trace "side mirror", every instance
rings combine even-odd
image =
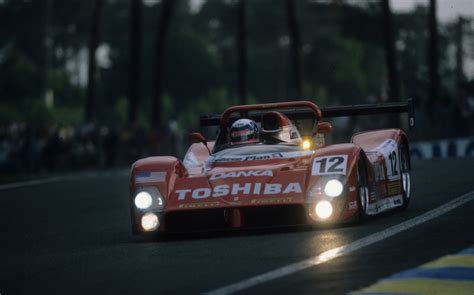
[[[204,136],[200,133],[193,133],[189,134],[190,143],[202,143],[206,144],[207,141],[206,140]]]
[[[329,122],[320,122],[317,124],[316,133],[325,134],[327,134],[331,132],[332,130],[332,124]]]
[[[200,143],[204,144],[210,155],[212,154],[207,144],[207,141],[205,137],[200,133],[191,133],[189,136],[190,142],[193,143]]]

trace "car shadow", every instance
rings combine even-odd
[[[334,223],[330,224],[304,225],[294,225],[274,227],[266,227],[260,228],[256,227],[250,228],[228,229],[224,230],[216,230],[188,232],[179,232],[167,233],[163,235],[151,234],[152,235],[138,236],[134,237],[134,242],[139,243],[168,242],[214,239],[247,237],[263,235],[282,235],[292,233],[310,232],[312,231],[316,232],[326,230],[357,226],[357,224],[351,223],[341,223],[337,224]]]
[[[326,230],[341,229],[364,226],[381,222],[385,223],[389,226],[393,221],[393,217],[401,216],[401,220],[406,219],[408,212],[398,209],[394,209],[370,217],[362,221],[355,221],[340,223],[323,223],[312,225],[293,225],[273,227],[259,227],[245,228],[245,227],[237,229],[228,228],[224,230],[207,230],[187,232],[179,232],[167,233],[163,235],[152,234],[134,237],[134,242],[139,243],[170,242],[196,240],[232,238],[248,237],[262,235],[282,235],[291,233],[308,232],[312,231],[317,232]]]

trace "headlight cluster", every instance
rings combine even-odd
[[[327,178],[321,178],[315,185],[310,192],[308,196],[310,198],[310,202],[314,202],[314,212],[319,219],[327,219],[331,217],[334,212],[333,201],[331,201],[332,198],[336,198],[342,195],[344,191],[344,185],[343,180],[338,179],[334,178],[327,180]]]
[[[133,199],[133,204],[135,205],[135,209],[140,211],[135,213],[139,219],[140,225],[143,231],[149,232],[154,231],[160,227],[160,220],[161,216],[159,212],[163,210],[164,200],[158,188],[153,186],[149,186],[145,187],[142,187],[137,190]]]
[[[139,223],[143,231],[148,232],[157,230],[160,226],[160,220],[161,216],[159,212],[163,210],[164,201],[163,197],[157,187],[149,186],[139,188],[135,193],[133,203],[136,209],[141,210],[145,210],[135,214],[139,219]]]

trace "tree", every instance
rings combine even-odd
[[[427,50],[428,52],[429,81],[428,111],[429,115],[433,113],[434,104],[438,101],[439,97],[439,81],[438,64],[439,66],[438,57],[439,59],[438,50],[438,33],[437,29],[436,6],[436,0],[430,0],[429,5],[428,17],[429,39]]]
[[[288,28],[290,36],[291,48],[291,55],[292,61],[296,95],[298,99],[301,99],[303,95],[303,71],[301,57],[301,45],[299,28],[299,24],[297,19],[296,14],[295,0],[287,0],[287,14]]]
[[[130,31],[130,50],[129,54],[130,70],[130,89],[129,98],[128,119],[128,123],[132,124],[136,123],[139,102],[141,93],[140,89],[141,71],[141,14],[142,6],[141,0],[131,0],[130,13],[131,20],[130,23],[131,30]]]
[[[102,14],[103,4],[103,0],[95,0],[92,14],[92,18],[89,43],[88,70],[87,97],[85,114],[87,122],[95,119],[96,111],[96,51],[98,46],[100,35],[100,29]]]
[[[463,70],[464,59],[463,46],[463,39],[464,35],[463,28],[465,21],[466,20],[461,17],[459,17],[456,26],[456,41],[455,39],[456,47],[456,80],[457,96],[461,95],[462,91],[461,91],[463,83],[465,82],[465,76]]]
[[[161,6],[161,16],[159,20],[156,38],[155,60],[154,93],[152,100],[151,118],[152,126],[157,130],[161,130],[162,122],[161,123],[162,113],[162,106],[163,84],[164,62],[165,51],[167,42],[166,41],[173,9],[173,7],[175,0],[163,0]]]
[[[246,29],[245,20],[246,0],[240,0],[238,4],[237,31],[237,40],[238,62],[238,85],[239,101],[241,105],[246,104],[247,98],[247,54],[246,49],[247,45],[246,40]]]
[[[384,44],[386,56],[386,61],[388,72],[389,91],[388,92],[389,96],[388,99],[390,101],[395,101],[400,99],[399,94],[399,83],[397,67],[397,62],[393,29],[393,20],[391,11],[389,3],[389,0],[382,0],[383,21],[384,35]]]

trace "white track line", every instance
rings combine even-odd
[[[474,191],[471,191],[441,206],[431,210],[419,216],[365,237],[348,244],[329,250],[311,258],[282,267],[238,282],[218,289],[207,292],[204,294],[228,294],[243,290],[272,280],[286,276],[329,261],[346,254],[353,252],[362,248],[383,240],[435,218],[436,218],[474,199]]]
[[[88,177],[113,176],[120,176],[128,174],[128,170],[118,170],[114,171],[94,172],[86,172],[78,174],[72,175],[68,175],[51,177],[42,179],[31,180],[19,182],[11,183],[0,185],[0,191],[4,190],[13,189],[32,186],[59,182],[75,180],[79,180]]]

